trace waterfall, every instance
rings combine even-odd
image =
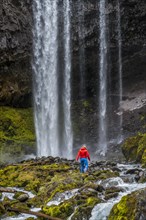
[[[33,65],[34,73],[34,91],[35,113],[35,119],[36,133],[38,152],[37,151],[38,156],[45,156],[50,155],[55,156],[59,154],[58,141],[58,128],[57,124],[58,120],[58,102],[57,79],[57,49],[58,51],[57,37],[58,31],[57,0],[52,1],[50,0],[44,0],[43,2],[40,0],[35,0],[33,5],[34,15],[34,61]]]
[[[71,118],[71,108],[70,110],[71,102],[71,88],[70,84],[71,72],[71,44],[70,40],[71,36],[70,26],[70,6],[71,8],[70,2],[71,1],[68,0],[64,1],[64,14],[65,12],[64,19],[64,43],[65,47],[64,64],[65,68],[64,73],[64,97],[63,101],[64,107],[64,122],[65,130],[64,134],[65,152],[63,152],[63,155],[69,158],[72,157],[73,141],[72,131]]]
[[[99,24],[100,30],[100,61],[99,78],[100,82],[99,89],[99,143],[98,141],[99,149],[100,153],[104,156],[106,152],[107,148],[107,124],[106,120],[107,106],[107,49],[106,22],[106,10],[105,6],[106,0],[100,0],[99,11],[100,9],[100,26]]]
[[[80,79],[80,95],[81,99],[85,99],[86,95],[85,86],[85,50],[84,45],[85,47],[84,36],[84,6],[82,1],[80,0],[78,0],[78,20],[79,24],[78,26],[79,42],[79,63]]]
[[[120,134],[119,141],[123,140],[122,139],[122,125],[123,121],[122,110],[120,106],[121,106],[122,102],[122,96],[123,92],[122,87],[122,45],[121,30],[121,18],[120,5],[120,1],[118,0],[117,5],[118,6],[117,9],[117,14],[118,30],[118,65],[119,81],[119,99],[120,115]]]
[[[68,157],[72,150],[72,137],[70,107],[70,81],[71,63],[70,40],[70,21],[69,14],[70,8],[69,1],[64,2],[64,45],[61,46],[64,48],[64,69],[63,71],[64,75],[62,84],[64,85],[63,91],[59,91],[58,85],[59,87],[58,77],[61,73],[59,68],[60,54],[58,49],[60,42],[58,26],[59,19],[58,10],[58,0],[43,0],[45,1],[38,0],[34,0],[33,8],[34,20],[33,41],[34,55],[33,63],[34,77],[34,97],[35,119],[35,124],[37,143],[37,155],[40,156],[61,156],[61,149],[65,146],[61,146],[60,139],[63,130],[62,126],[59,130],[59,119],[61,108],[59,100],[59,94],[63,94],[64,128],[63,134],[65,141],[67,154],[63,156]]]
[[[85,15],[84,3],[82,0],[78,0],[78,28],[79,50],[79,82],[80,80],[79,89],[79,96],[82,103],[82,107],[80,110],[80,116],[81,114],[83,119],[85,117],[85,108],[84,104],[86,100],[86,84],[85,65],[85,36],[84,17]],[[86,143],[86,134],[85,136],[86,130],[86,125],[85,125],[83,120],[82,121],[82,125],[80,129],[82,134],[82,139],[81,137],[83,143]]]

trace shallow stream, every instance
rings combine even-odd
[[[146,183],[137,183],[135,179],[136,174],[133,171],[145,172],[146,171],[139,166],[141,165],[125,164],[117,164],[117,169],[119,169],[120,175],[119,177],[115,177],[104,180],[101,180],[96,183],[102,185],[105,189],[111,187],[119,187],[121,190],[116,198],[112,198],[101,203],[96,205],[93,209],[91,213],[91,216],[89,220],[107,220],[107,218],[113,206],[120,201],[122,197],[135,191],[146,187]],[[78,189],[74,189],[74,190],[63,192],[65,193],[57,193],[53,199],[47,204],[48,206],[53,205],[57,205],[71,198],[75,195],[78,194]],[[24,220],[33,216],[31,215],[25,214],[21,214],[19,215],[14,217],[10,217],[2,218],[2,220]],[[9,198],[9,199],[13,199],[14,193],[2,193],[2,197],[1,200],[3,200],[5,196]],[[30,198],[34,197],[35,196],[31,193],[17,188],[12,188],[18,191],[23,191],[28,194]],[[31,211],[40,211],[41,209],[32,208]],[[67,219],[70,220],[72,219],[73,214]],[[36,218],[34,215],[33,217]]]

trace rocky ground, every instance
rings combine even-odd
[[[13,164],[5,166],[1,166],[0,171],[0,188],[1,194],[0,209],[0,213],[1,219],[8,216],[16,216],[20,212],[28,213],[36,207],[39,211],[37,212],[47,215],[46,217],[37,216],[37,219],[52,219],[58,218],[64,220],[70,218],[72,220],[82,220],[84,219],[89,220],[92,214],[92,209],[98,204],[106,202],[119,196],[119,193],[124,191],[126,189],[118,186],[119,179],[127,184],[128,183],[132,184],[134,180],[137,184],[146,183],[146,170],[139,165],[135,166],[128,165],[130,166],[125,169],[125,165],[120,166],[120,165],[114,162],[107,161],[91,162],[88,173],[81,174],[79,170],[79,163],[73,160],[68,160],[61,158],[46,157],[33,159],[16,164]],[[133,214],[133,206],[135,203],[137,217],[141,211],[140,207],[137,202],[139,201],[146,202],[144,195],[140,190],[135,194],[131,194],[131,197],[126,197],[127,201],[132,197],[136,202],[131,204],[129,203],[129,208]],[[5,193],[5,197],[2,193],[13,188],[16,187],[11,199]],[[113,211],[117,208],[112,211],[112,216],[118,216],[118,212]],[[23,192],[23,190],[30,192],[34,195],[30,197],[27,192]],[[34,219],[33,215],[32,217],[23,218],[26,219]],[[146,215],[144,215],[144,218],[140,219],[145,220]],[[21,188],[21,193],[17,190]],[[144,188],[143,190],[144,194],[146,192]],[[123,215],[126,216],[126,210]],[[47,217],[52,215],[52,218]]]

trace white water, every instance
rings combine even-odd
[[[71,79],[71,46],[70,42],[71,34],[70,28],[71,30],[70,23],[70,18],[71,4],[69,0],[65,0],[67,1],[64,1],[64,14],[65,12],[64,19],[64,42],[65,48],[64,63],[65,67],[64,74],[64,99],[63,97],[64,105],[64,124],[65,128],[64,137],[64,141],[66,150],[63,152],[63,156],[72,159],[73,141],[72,129],[71,118],[71,108],[70,110],[71,104],[71,85],[70,87]]]
[[[107,150],[107,124],[106,120],[107,104],[107,48],[106,23],[106,0],[100,0],[100,67],[99,72],[100,78],[100,82],[99,101],[99,142],[98,144],[99,150],[103,156],[104,156]]]
[[[120,117],[119,115],[120,119],[120,130],[119,135],[120,133],[119,140],[120,141],[122,141],[122,131],[123,117],[121,105],[122,105],[122,97],[123,93],[122,72],[122,44],[121,29],[121,15],[120,6],[120,2],[121,1],[117,0],[117,14],[118,30],[118,61],[119,59],[118,65],[119,81],[119,101]]]
[[[107,218],[113,206],[120,201],[122,197],[135,191],[146,187],[146,183],[137,183],[133,181],[133,182],[128,183],[123,181],[122,177],[126,177],[127,178],[129,174],[126,174],[128,170],[135,169],[139,169],[144,171],[144,169],[141,169],[141,166],[136,164],[135,165],[131,164],[117,164],[117,167],[121,170],[120,175],[120,177],[115,177],[103,180],[99,180],[96,184],[98,184],[102,185],[105,189],[113,186],[118,188],[122,188],[122,192],[119,192],[119,194],[117,198],[113,198],[108,200],[108,201],[98,204],[93,208],[90,219],[88,220],[107,220]],[[47,205],[49,206],[54,205],[58,205],[66,200],[68,200],[79,193],[79,189],[73,189],[73,190],[62,192],[64,193],[57,193],[54,197]],[[28,219],[26,218],[33,216],[31,215],[25,214],[21,214],[19,215],[14,217],[10,217],[2,218],[4,220],[21,220]],[[14,193],[2,193],[2,201],[6,195],[9,199],[13,199]],[[23,191],[23,192],[28,194],[31,199],[35,196],[30,192],[22,190],[24,189],[15,188],[11,188],[18,191]],[[42,209],[40,208],[34,208],[30,210],[33,211],[39,211]],[[72,213],[68,220],[71,219],[74,214],[77,207],[75,207],[74,213]],[[36,218],[35,216],[32,217]]]
[[[120,193],[119,192],[119,196],[115,199],[111,199],[104,203],[99,203],[101,204],[96,205],[92,211],[90,220],[107,220],[107,216],[108,217],[113,206],[120,201],[122,197],[135,191],[146,187],[146,183],[141,184],[133,183],[130,184],[122,182],[122,184],[120,184],[120,182],[117,186],[121,187],[126,190],[124,191],[126,192]],[[119,182],[122,180],[120,178],[120,181]]]
[[[45,1],[38,0],[34,0],[33,8],[34,16],[34,60],[33,64],[34,74],[34,93],[35,115],[36,137],[37,138],[38,156],[45,156],[50,155],[55,156],[59,154],[58,137],[58,103],[57,70],[57,53],[58,45],[57,41],[58,27],[58,23],[57,10],[58,12],[57,4],[57,0],[43,0]]]
[[[74,196],[78,194],[78,189],[73,189],[73,190],[62,192],[64,193],[57,193],[53,199],[47,203],[47,206],[55,205],[59,205],[61,203],[67,200],[68,200]]]
[[[34,41],[34,59],[33,63],[34,77],[34,95],[35,117],[35,123],[37,143],[37,153],[39,157],[51,155],[52,156],[61,156],[61,149],[62,147],[59,138],[60,138],[60,134],[63,135],[63,148],[66,150],[63,152],[63,156],[68,158],[72,158],[72,145],[73,139],[72,132],[70,107],[71,99],[70,79],[71,77],[71,60],[70,31],[70,0],[63,1],[64,31],[64,42],[62,46],[64,49],[64,60],[63,81],[62,83],[63,87],[63,91],[59,91],[58,87],[59,85],[58,77],[61,73],[59,67],[59,56],[60,56],[58,48],[60,41],[58,37],[59,32],[58,29],[58,0],[43,0],[45,1],[38,0],[34,0],[33,6],[34,22],[34,29],[33,33]],[[60,132],[59,127],[59,114],[61,110],[61,106],[59,104],[59,93],[61,93],[63,97],[63,111],[64,119]]]
[[[81,99],[85,99],[86,95],[85,86],[85,40],[84,36],[85,34],[84,27],[85,29],[84,24],[84,5],[82,1],[80,0],[78,0],[78,27],[79,43],[79,63],[80,79],[80,97]]]
[[[5,220],[24,220],[30,217],[36,218],[36,216],[28,214],[19,214],[21,215],[13,216],[12,218],[12,216],[4,218],[1,219]],[[27,191],[24,190],[19,188],[13,187],[8,187],[8,189],[10,189],[23,192],[27,194],[28,194],[29,198],[33,198],[34,196],[31,192]],[[6,197],[10,199],[11,200],[13,199],[14,193],[10,193],[4,192],[6,193],[2,193],[2,199],[1,197],[0,201],[4,201],[2,200]],[[32,211],[39,211],[40,209],[33,208],[33,209],[30,210]]]
[[[146,183],[138,183],[134,182],[130,183],[125,183],[122,179],[121,177],[114,177],[116,178],[111,178],[107,180],[103,181],[100,183],[104,188],[109,187],[115,186],[123,189],[123,192],[120,192],[117,198],[114,198],[110,199],[107,201],[99,204],[94,207],[91,214],[90,220],[107,220],[107,216],[108,217],[113,206],[120,201],[123,196],[130,194],[130,193],[140,189],[142,189],[146,187]],[[139,168],[136,164],[134,168],[133,165],[127,165],[119,164],[118,167],[123,169],[123,172],[120,174],[123,175],[126,173],[123,173],[129,169],[135,168]]]

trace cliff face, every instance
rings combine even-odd
[[[146,100],[146,76],[145,72],[146,66],[146,41],[145,36],[146,28],[144,22],[146,18],[146,6],[144,1],[130,0],[120,0],[120,15],[118,15],[118,1],[109,0],[106,6],[106,24],[107,22],[106,32],[108,56],[107,55],[108,65],[108,70],[107,77],[108,81],[107,86],[107,110],[109,138],[113,139],[118,136],[119,130],[118,126],[119,120],[119,116],[122,109],[123,115],[123,132],[122,130],[124,136],[132,135],[139,131],[145,132],[145,122]],[[85,142],[92,146],[97,145],[97,137],[99,122],[98,112],[99,96],[98,97],[99,89],[99,46],[100,42],[99,35],[100,30],[99,25],[99,19],[100,15],[99,8],[99,1],[74,1],[72,12],[72,31],[73,53],[73,76],[72,80],[73,100],[80,100],[79,104],[75,103],[73,107],[73,123],[74,133],[77,138],[78,145]],[[81,62],[80,55],[80,46],[84,47],[85,65],[85,77],[86,95],[89,97],[87,102],[82,101],[80,95],[80,89],[81,85],[80,80],[80,66]],[[123,93],[121,109],[119,109],[119,73],[119,39],[118,26],[121,26],[121,45],[122,67],[122,93]],[[79,22],[83,26],[82,22],[84,22],[84,27],[81,31],[83,35],[80,35],[78,26]],[[118,25],[118,16],[121,16],[121,23]],[[78,10],[83,7],[84,11]],[[140,119],[144,117],[144,121]]]
[[[15,0],[2,0],[0,10],[0,15],[1,19],[0,24],[0,72],[1,80],[0,99],[1,105],[25,106],[30,105],[30,102],[32,90],[31,78],[32,79],[31,61],[32,49],[32,1],[30,0],[25,1]],[[79,66],[81,61],[79,57],[80,49],[79,50],[80,45],[85,51],[85,76],[87,92],[89,96],[95,95],[98,79],[99,53],[99,1],[89,0],[84,1],[74,0],[72,6],[72,16],[71,20],[72,32],[73,62],[73,79],[72,83],[73,87],[73,99],[78,96],[80,87],[79,78]],[[138,81],[145,79],[144,71],[146,66],[145,60],[146,56],[145,49],[145,33],[146,29],[145,25],[146,13],[146,9],[145,0],[138,1],[136,0],[120,0],[121,14],[122,51],[123,67],[123,81],[124,91],[130,86],[129,82]],[[108,49],[109,69],[110,69],[109,73],[113,83],[112,87],[116,91],[116,80],[118,64],[118,44],[117,13],[118,9],[117,5],[117,1],[109,0],[106,6],[107,24],[107,32],[108,44],[111,47]],[[82,30],[79,29],[79,23],[82,27]],[[59,4],[62,4],[60,0]]]
[[[24,107],[30,105],[30,100],[32,87],[31,83],[32,75],[31,70],[30,59],[32,51],[32,17],[31,4],[29,0],[25,1],[13,0],[2,0],[0,4],[0,19],[1,17],[0,24],[0,105],[20,106]]]
[[[91,0],[74,0],[72,5],[71,16],[72,70],[72,98],[73,102],[72,107],[73,127],[76,138],[76,142],[80,141],[82,142],[87,140],[96,143],[98,120],[97,111],[98,107],[99,77],[99,13],[99,1]],[[6,105],[18,107],[27,107],[32,105],[32,71],[31,67],[32,47],[32,31],[33,25],[32,0],[2,0],[0,10],[0,100],[0,105]],[[122,58],[123,86],[123,91],[124,127],[125,131],[133,132],[133,130],[138,131],[142,128],[140,120],[145,111],[145,88],[146,76],[145,72],[146,66],[146,41],[145,37],[146,29],[145,23],[146,15],[146,9],[145,0],[120,0],[121,22]],[[114,100],[108,106],[108,114],[111,115],[119,112],[117,98],[119,95],[118,68],[119,67],[118,52],[118,1],[108,0],[106,7],[107,36],[108,56],[108,100]],[[83,60],[81,56],[84,52],[85,74],[86,100],[82,100],[80,93],[81,82],[80,79],[80,70]],[[63,21],[62,12],[62,1],[59,1],[59,31],[60,37],[62,40],[62,25]],[[136,111],[136,118],[139,122],[135,126],[135,119],[132,115],[134,111],[133,105],[137,105],[141,110]],[[115,119],[110,125],[112,127],[116,126],[117,118],[116,114]],[[60,45],[60,53],[62,49]]]
[[[99,9],[99,1],[74,1],[73,7],[72,18],[73,61],[73,71],[74,85],[76,85],[79,73],[79,69],[80,61],[79,56],[80,50],[79,48],[81,44],[85,50],[85,67],[86,83],[89,95],[95,95],[95,91],[98,84],[99,66],[99,22],[99,18],[100,14]],[[146,6],[144,0],[140,1],[135,0],[131,1],[122,0],[120,1],[121,31],[122,54],[123,74],[123,83],[124,91],[134,83],[141,80],[146,79],[144,74],[146,66],[145,62],[146,54],[146,41],[145,37],[146,29],[145,25],[146,13]],[[116,92],[118,71],[118,14],[118,1],[109,0],[106,6],[106,18],[107,28],[106,28],[108,52],[108,79],[112,81],[111,87],[113,88],[113,92]],[[80,22],[82,26],[84,21],[84,27],[81,31],[82,33],[82,37],[79,37],[79,30],[78,25]],[[85,11],[83,12],[79,11],[79,7]],[[75,90],[80,89],[75,86]],[[84,16],[84,20],[80,18]],[[76,94],[74,91],[75,96],[76,98]],[[129,85],[129,81],[131,82]]]

